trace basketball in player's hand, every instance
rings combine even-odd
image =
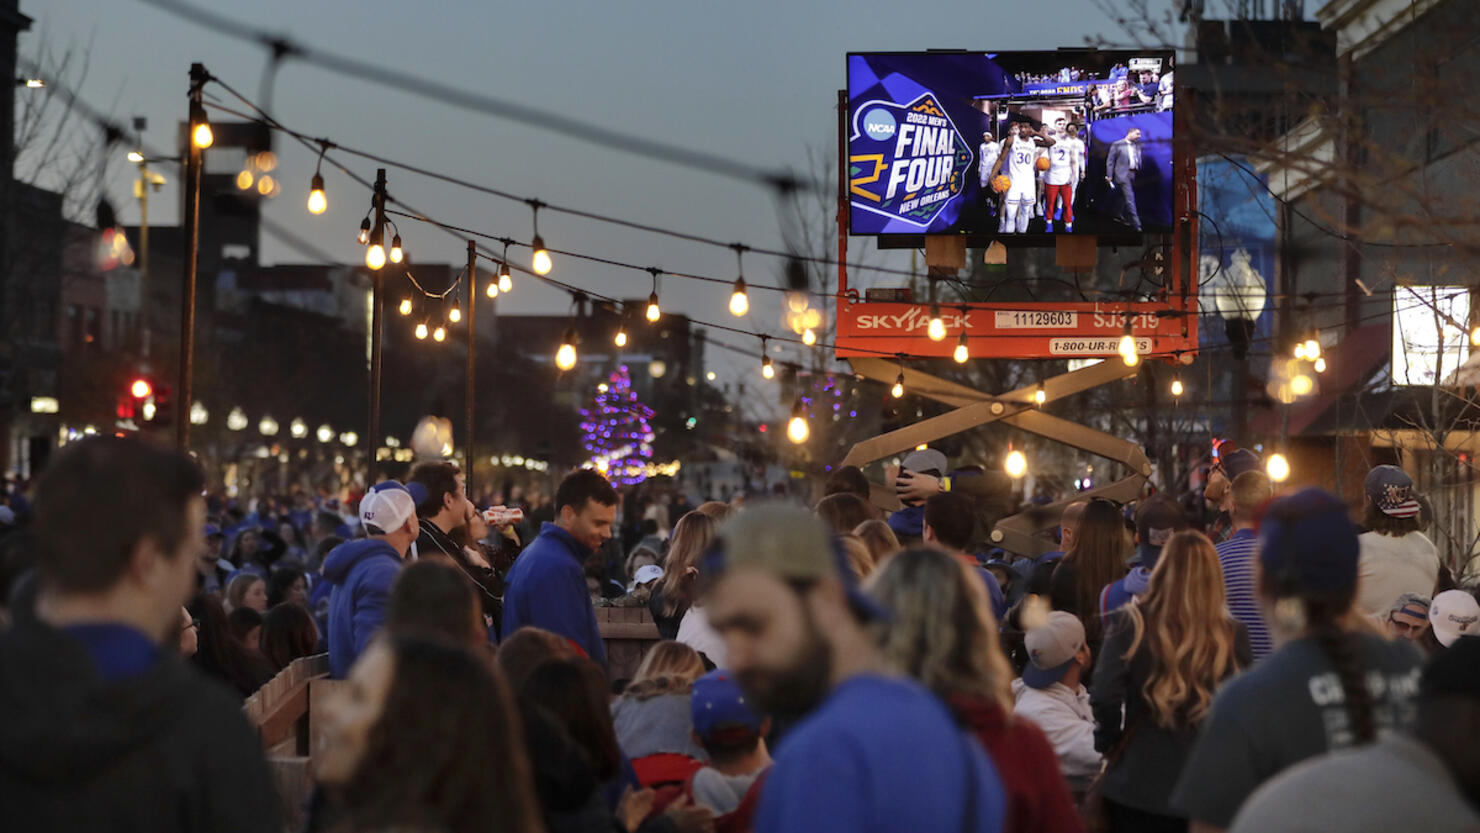
[[[1040,171],[1047,171],[1050,167],[1050,161],[1048,157],[1044,156],[1036,158],[1035,167]]]
[[[1011,186],[1011,179],[1005,175],[998,175],[992,179],[991,183],[993,190],[997,193],[1004,193],[1008,191]]]

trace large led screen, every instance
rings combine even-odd
[[[853,235],[968,234],[982,236],[1065,234],[1121,235],[1170,231],[1173,221],[1173,69],[1171,52],[1061,50],[1052,52],[1005,52],[849,53],[848,62],[847,161]]]

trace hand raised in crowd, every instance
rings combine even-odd
[[[896,494],[902,502],[922,502],[941,491],[941,482],[939,478],[929,475],[906,471],[902,471],[895,479]]]
[[[629,786],[623,793],[619,802],[616,815],[623,829],[631,833],[637,829],[652,810],[656,795],[655,791],[651,789],[645,789],[634,791]]]
[[[664,815],[673,821],[678,833],[714,833],[714,814],[710,808],[693,804],[687,796],[681,796],[665,809]]]

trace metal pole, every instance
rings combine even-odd
[[[199,222],[200,188],[203,162],[203,150],[195,145],[193,124],[187,133],[186,204],[183,233],[184,247],[184,259],[178,373],[175,398],[176,402],[176,445],[181,452],[189,449],[191,425],[188,412],[193,400],[192,392]],[[209,77],[202,64],[193,62],[190,72],[191,85],[188,99],[190,112],[199,112],[202,106],[202,89]]]
[[[470,239],[467,244],[466,285],[467,335],[465,413],[466,435],[464,454],[466,465],[464,473],[466,492],[470,500],[475,497],[474,482],[476,465],[474,416],[475,410],[477,333],[476,328],[477,295],[476,242]]]
[[[141,334],[141,357],[147,361],[150,355],[150,331],[147,313],[148,307],[147,298],[149,255],[148,195],[150,184],[148,173],[148,159],[139,163],[140,185],[140,208],[141,214],[139,236],[139,279],[138,283],[139,315]]]
[[[376,466],[379,447],[382,441],[380,405],[381,399],[383,293],[383,268],[378,270],[371,269],[372,291],[370,409],[369,420],[367,489],[376,483]],[[386,169],[379,168],[374,187],[374,224],[369,242],[372,246],[378,241],[384,246],[386,181]]]

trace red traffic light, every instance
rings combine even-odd
[[[137,399],[146,399],[152,394],[153,390],[151,385],[147,379],[139,378],[133,381],[129,389],[132,396]]]

